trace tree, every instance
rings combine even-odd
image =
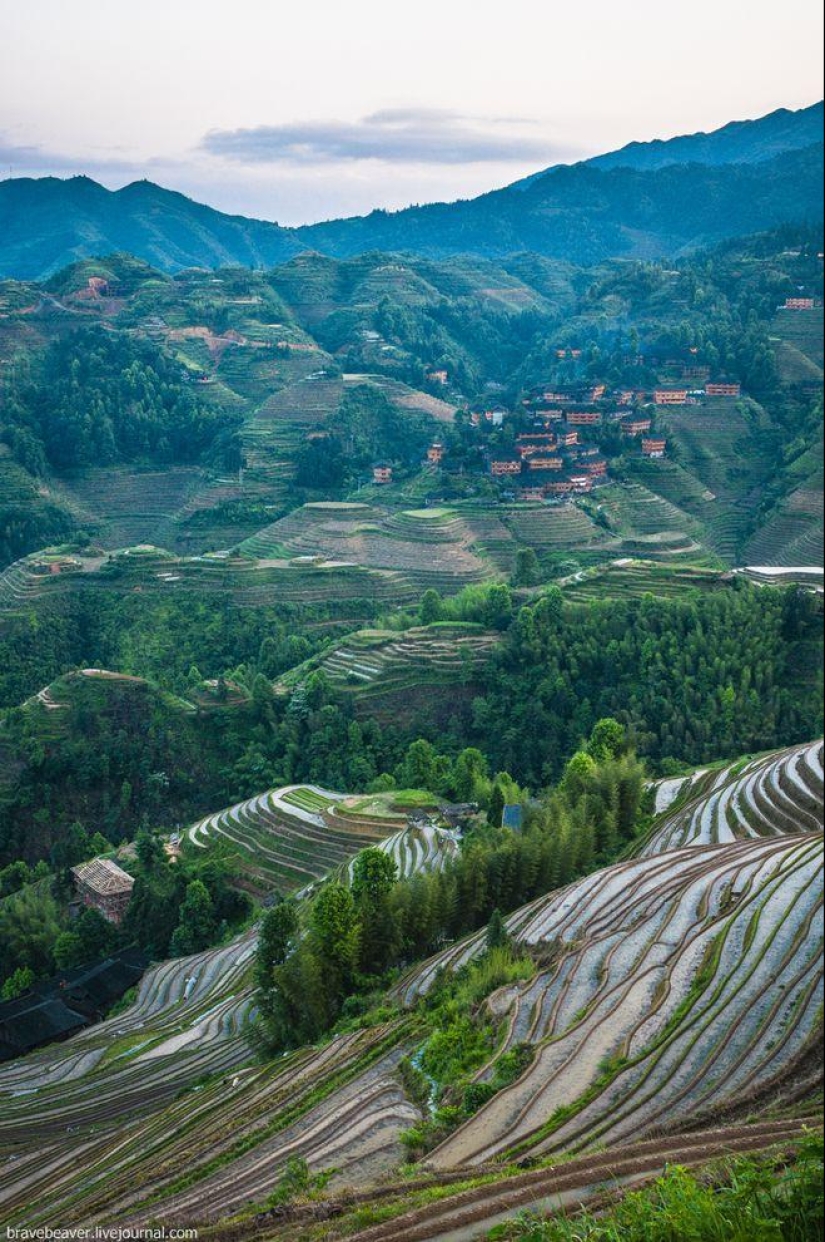
[[[423,739],[417,739],[408,747],[403,763],[399,769],[398,778],[402,787],[410,789],[432,789],[435,783],[436,766],[438,757],[434,747],[431,743]]]
[[[260,926],[256,951],[255,978],[258,987],[265,990],[272,985],[272,973],[274,968],[283,964],[294,942],[298,929],[298,918],[295,905],[288,901],[282,901],[266,911]]]
[[[341,992],[346,989],[358,957],[359,928],[353,891],[341,883],[334,882],[325,885],[313,903],[311,911],[311,924],[314,944],[325,969],[336,975]]]
[[[487,927],[486,938],[486,948],[490,950],[507,946],[511,941],[501,912],[497,907],[492,913]]]
[[[531,547],[520,547],[517,551],[514,569],[512,576],[512,584],[516,587],[531,587],[540,581],[541,573],[538,559],[535,550]]]
[[[359,949],[358,960],[361,971],[366,974],[381,974],[394,957],[398,939],[397,930],[392,915],[390,897],[397,875],[396,862],[385,852],[372,847],[357,854],[353,867],[352,891],[359,922]]]
[[[597,768],[596,762],[591,755],[584,751],[577,751],[566,764],[561,784],[563,791],[573,798],[579,797],[584,793],[596,772]]]
[[[502,826],[503,811],[506,803],[503,791],[500,784],[497,781],[493,786],[491,793],[487,815],[488,823],[493,827],[497,828]]]
[[[488,771],[486,758],[479,749],[472,747],[461,751],[457,758],[453,767],[453,786],[458,800],[464,802],[471,802],[479,799],[483,794]]]
[[[53,946],[54,962],[59,970],[65,970],[80,964],[83,960],[81,937],[75,931],[65,931],[59,934]]]
[[[179,922],[172,936],[170,950],[173,956],[181,956],[197,952],[207,947],[216,933],[213,903],[209,891],[201,880],[193,880],[187,885],[185,898],[180,908]]]
[[[489,588],[483,612],[483,622],[492,629],[505,630],[512,620],[512,597],[509,589],[505,584],[497,583]]]
[[[6,980],[0,989],[0,999],[6,1001],[14,999],[29,990],[35,981],[34,971],[28,966],[18,968]]]
[[[611,758],[616,758],[627,750],[627,742],[626,731],[622,725],[612,717],[599,719],[593,727],[587,747],[587,753],[598,762]]]
[[[39,885],[28,885],[0,903],[0,943],[3,947],[2,971],[7,975],[13,974],[18,967],[30,967],[36,977],[52,974],[54,965],[53,946],[60,932],[60,911],[47,886]]]
[[[138,861],[141,867],[147,874],[151,874],[166,866],[167,859],[160,836],[143,829],[136,836],[135,845]]]
[[[430,587],[424,593],[421,599],[419,611],[419,618],[421,625],[427,626],[440,620],[442,616],[442,599],[438,591]]]

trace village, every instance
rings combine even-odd
[[[669,446],[660,416],[673,407],[701,406],[708,400],[741,398],[741,384],[725,378],[712,379],[709,367],[679,363],[680,381],[647,388],[610,388],[602,382],[546,383],[533,388],[511,407],[495,404],[470,405],[456,411],[456,427],[461,439],[460,448],[450,446],[450,437],[435,440],[428,446],[422,466],[451,473],[474,473],[486,476],[497,486],[500,500],[551,503],[587,493],[610,479],[610,460],[633,454],[651,460],[666,458]],[[390,461],[378,461],[372,467],[372,483],[381,486],[395,482],[396,466]],[[431,372],[429,378],[446,387],[450,380],[447,371]],[[575,362],[581,350],[558,350],[559,359]]]

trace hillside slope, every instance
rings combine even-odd
[[[299,1205],[273,1217],[244,1215],[230,1236],[304,1238],[303,1227],[372,1203],[388,1203],[365,1240],[448,1238],[452,1224],[492,1222],[524,1205],[572,1188],[582,1198],[594,1179],[647,1176],[669,1158],[698,1164],[712,1152],[761,1149],[797,1136],[822,1074],[815,1055],[822,1028],[822,836],[791,814],[781,826],[792,835],[685,846],[612,865],[517,910],[506,921],[515,942],[535,956],[534,976],[491,993],[479,1017],[493,1017],[501,1033],[490,1059],[474,1076],[482,1094],[499,1061],[515,1048],[532,1048],[532,1061],[426,1156],[415,1179],[394,1185],[390,1171],[404,1160],[400,1133],[421,1120],[421,1109],[405,1095],[398,1061],[415,1051],[427,1029],[416,1002],[433,988],[442,969],[452,973],[484,952],[484,932],[449,947],[402,978],[377,1022],[265,1063],[245,1044],[242,1031],[254,1007],[250,976],[255,932],[204,953],[158,964],[144,976],[131,1009],[72,1038],[0,1067],[1,1148],[11,1157],[0,1172],[0,1202],[6,1221],[27,1226],[81,1222],[147,1224],[156,1218],[187,1224],[217,1220],[267,1200],[292,1156],[307,1160],[312,1171],[336,1169],[340,1183],[358,1189],[319,1217]],[[810,785],[794,782],[803,767],[813,779],[819,752],[812,746],[767,757],[789,779],[787,801],[808,816]],[[277,798],[295,830],[336,795],[308,788],[278,791]],[[396,825],[373,802],[337,802],[336,815],[354,814],[377,837]],[[512,1160],[587,1152],[576,1161],[521,1172]],[[377,1219],[369,1213],[349,1221],[346,1234]],[[680,813],[674,800],[659,817],[666,824]],[[732,1125],[757,1109],[757,1126]],[[232,811],[239,825],[253,804]],[[660,805],[675,791],[662,787]]]
[[[228,215],[147,181],[136,182],[112,192],[87,177],[75,177],[65,180],[54,178],[13,178],[0,183],[0,231],[3,237],[0,272],[23,279],[44,278],[80,258],[127,250],[168,272],[195,266],[212,268],[228,265],[256,267],[271,266],[304,248],[287,231],[272,223]]]
[[[376,248],[413,252],[435,258],[470,252],[492,258],[526,250],[583,264],[599,262],[609,257],[647,258],[676,254],[742,234],[767,229],[783,221],[815,221],[821,219],[822,143],[759,163],[711,166],[681,164],[645,171],[621,168],[602,170],[587,164],[559,167],[536,179],[525,189],[503,189],[464,203],[430,205],[390,214],[377,211],[366,217],[312,226],[298,231],[303,241],[329,254],[350,255]]]

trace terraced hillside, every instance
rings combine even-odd
[[[664,780],[656,786],[655,807],[658,817],[640,852],[643,856],[652,856],[677,847],[730,842],[739,839],[823,831],[823,745],[822,741],[778,752],[747,762],[739,762],[716,771],[695,773],[689,777]]]
[[[356,565],[372,569],[396,571],[420,590],[433,585],[451,591],[489,575],[490,569],[472,549],[473,535],[455,510],[431,509],[394,512],[357,503],[318,502],[306,505],[264,529],[240,545],[244,555],[264,560],[294,560],[298,558]]]
[[[13,1152],[20,1143],[32,1141],[34,1159],[0,1174],[0,1199],[8,1208],[7,1187],[25,1167],[24,1181],[34,1165],[45,1185],[55,1166],[42,1160],[43,1150],[57,1151],[77,1129],[90,1135],[138,1115],[146,1115],[174,1100],[177,1094],[205,1076],[224,1074],[249,1058],[248,1047],[241,1030],[251,1011],[248,979],[255,942],[254,933],[248,933],[227,946],[155,965],[141,980],[134,1004],[124,1013],[88,1028],[67,1043],[51,1045],[0,1068],[0,1094],[3,1120],[2,1139],[4,1150]],[[63,1164],[71,1163],[67,1150]]]
[[[701,543],[704,533],[699,522],[678,506],[639,483],[633,483],[620,487],[616,486],[599,490],[598,505],[610,522],[611,529],[622,537],[624,552],[649,559],[669,561],[675,559],[696,558],[707,554]]]
[[[245,424],[243,434],[247,464],[255,477],[264,477],[270,485],[284,487],[293,478],[295,455],[308,434],[322,430],[328,420],[338,409],[343,391],[341,379],[330,379],[316,369],[289,386],[269,396],[255,411]]]
[[[791,1082],[821,1030],[822,982],[822,838],[818,836],[796,840],[742,841],[722,846],[699,846],[618,864],[539,900],[508,918],[506,925],[517,942],[547,954],[553,962],[528,983],[496,992],[487,1003],[506,1024],[506,1034],[492,1061],[477,1074],[480,1082],[491,1078],[497,1058],[523,1041],[536,1047],[533,1063],[512,1086],[501,1091],[427,1157],[431,1166],[449,1169],[635,1139],[674,1122],[685,1125]],[[409,1005],[431,988],[439,969],[455,970],[483,950],[483,935],[454,946],[412,973],[400,987],[400,998]]]
[[[436,623],[403,631],[363,630],[350,635],[329,650],[286,674],[275,687],[279,690],[287,690],[304,681],[309,674],[319,668],[337,689],[352,696],[357,710],[378,719],[408,719],[420,712],[438,719],[445,710],[455,710],[458,700],[474,693],[478,674],[500,639],[499,635],[475,624]]]
[[[398,1134],[418,1118],[418,1110],[406,1099],[394,1070],[415,1024],[405,1018],[261,1064],[240,1032],[251,1005],[248,974],[255,938],[249,934],[224,949],[161,964],[144,977],[136,1004],[126,1013],[82,1033],[80,1037],[0,1069],[3,1124],[0,1149],[5,1159],[0,1174],[0,1202],[4,1221],[130,1221],[223,1215],[267,1194],[292,1155],[307,1158],[314,1167],[336,1167],[350,1178],[369,1179],[402,1155]]]
[[[724,587],[729,575],[719,570],[694,565],[650,560],[632,557],[621,557],[613,561],[564,577],[559,583],[568,599],[581,602],[594,599],[638,597],[647,594],[667,598],[678,596],[686,590],[712,591]]]
[[[276,890],[286,892],[306,887],[333,871],[362,848],[376,844],[389,834],[402,828],[404,821],[402,816],[380,819],[348,813],[341,803],[344,796],[313,786],[289,786],[262,794],[212,815],[192,825],[187,832],[189,842],[204,850],[217,838],[223,838],[237,848],[237,856],[241,872],[251,887],[262,892]]]
[[[742,545],[751,532],[764,488],[774,469],[778,442],[767,413],[754,402],[733,402],[713,398],[700,407],[672,408],[662,422],[663,428],[672,440],[674,457],[680,466],[697,480],[706,491],[701,503],[687,511],[701,513],[707,545],[729,564],[739,563]],[[658,491],[652,476],[648,486]]]
[[[262,607],[288,598],[291,602],[312,604],[346,600],[362,604],[364,621],[373,616],[375,603],[402,605],[419,601],[421,590],[415,575],[393,570],[374,570],[346,563],[296,559],[292,561],[256,560],[221,553],[179,557],[158,548],[141,545],[110,554],[56,557],[63,562],[58,572],[49,572],[49,561],[55,559],[51,553],[38,553],[17,560],[0,573],[0,611],[14,612],[67,591],[96,589],[159,595],[186,594],[196,597],[223,596],[239,607]],[[434,581],[444,583],[437,574]]]
[[[667,1161],[696,1166],[727,1152],[791,1147],[818,1115],[807,1102],[821,1085],[822,929],[822,837],[811,833],[686,846],[621,862],[536,901],[506,919],[513,938],[536,955],[532,979],[498,989],[485,1002],[501,1033],[492,1057],[475,1075],[480,1085],[491,1080],[501,1056],[526,1043],[535,1053],[527,1069],[428,1154],[415,1177],[392,1175],[404,1158],[400,1137],[422,1114],[406,1096],[397,1067],[428,1035],[415,1006],[443,970],[453,971],[484,951],[485,932],[454,945],[409,973],[397,988],[398,1015],[267,1062],[258,1059],[241,1037],[253,1005],[249,978],[254,931],[221,948],[160,964],[145,974],[133,1007],[79,1035],[0,1068],[0,1203],[5,1221],[19,1225],[202,1223],[242,1213],[242,1219],[209,1230],[215,1240],[333,1238],[339,1229],[363,1242],[412,1242],[473,1237],[527,1205],[548,1210],[590,1199],[617,1179],[630,1184],[656,1174]],[[292,821],[296,839],[304,829],[323,830],[305,817],[332,814],[345,836],[355,822],[368,823],[405,870],[439,864],[434,836],[393,831],[393,795],[343,799],[324,790],[299,786],[265,796],[266,821]],[[264,1205],[293,1155],[307,1160],[312,1171],[337,1170],[329,1196],[250,1216],[249,1204]],[[781,765],[778,786],[805,812],[822,762],[817,746],[770,757]],[[657,799],[666,819],[680,814],[680,789],[661,785]],[[744,793],[755,770],[735,772]],[[237,836],[251,831],[236,807]],[[539,1163],[526,1171],[512,1161],[527,1156]],[[771,786],[770,762],[759,769]]]
[[[825,365],[825,351],[823,347],[823,307],[819,306],[803,311],[779,310],[771,323],[771,339],[775,347],[779,346],[778,364],[787,383],[800,379],[822,379],[822,370]]]
[[[108,548],[123,548],[139,543],[152,543],[164,546],[174,539],[175,517],[204,484],[205,480],[201,471],[194,467],[181,466],[161,471],[137,472],[120,468],[93,469],[60,481],[59,492],[81,520],[95,530],[97,538]]]
[[[392,858],[396,865],[396,871],[398,879],[407,878],[420,872],[441,871],[450,860],[456,857],[459,851],[460,834],[438,826],[429,825],[405,827],[379,843],[378,848]],[[351,879],[355,862],[354,858],[343,871]]]
[[[536,507],[516,506],[505,509],[502,515],[502,521],[510,536],[510,545],[505,552],[505,562],[509,568],[519,545],[533,547],[541,563],[546,567],[552,566],[554,557],[566,553],[588,560],[602,560],[621,551],[622,545],[617,539],[596,522],[578,505],[568,502],[560,505]]]
[[[718,1127],[678,1136],[610,1146],[596,1154],[578,1156],[556,1163],[549,1161],[525,1173],[514,1166],[494,1172],[488,1169],[477,1173],[433,1171],[413,1179],[387,1180],[370,1190],[333,1196],[325,1201],[291,1205],[277,1214],[262,1212],[209,1232],[216,1242],[232,1239],[283,1239],[292,1242],[316,1242],[348,1236],[355,1242],[453,1242],[499,1236],[493,1229],[505,1230],[519,1213],[529,1213],[528,1220],[576,1211],[584,1205],[594,1213],[615,1203],[612,1187],[618,1182],[624,1190],[641,1186],[674,1167],[689,1170],[756,1153],[773,1157],[778,1164],[791,1160],[801,1141],[818,1129],[818,1117],[803,1110],[780,1119]],[[315,1223],[321,1212],[332,1220],[328,1227]],[[364,1219],[377,1218],[383,1222],[358,1228]]]

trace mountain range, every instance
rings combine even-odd
[[[734,236],[766,229],[784,221],[814,221],[822,219],[822,138],[823,104],[794,111],[780,109],[758,120],[733,122],[713,132],[635,144],[574,165],[558,165],[474,199],[387,211],[289,229],[270,222],[226,214],[148,181],[139,181],[112,192],[89,178],[13,178],[0,183],[0,276],[38,280],[81,258],[127,251],[170,273],[189,267],[270,267],[307,250],[344,258],[378,249],[439,258],[471,253],[493,258],[526,250],[587,265],[609,257],[651,257],[675,255]]]

